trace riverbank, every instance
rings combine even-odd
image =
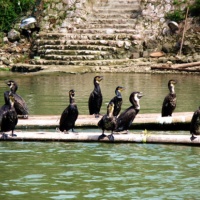
[[[31,52],[31,43],[26,40],[27,39],[22,39],[18,42],[11,43],[5,38],[4,44],[0,50],[0,56],[1,54],[0,63],[0,70],[5,70],[15,72],[35,74],[40,74],[60,72],[67,73],[104,73],[102,72],[111,73],[170,73],[189,74],[187,73],[196,74],[200,74],[200,65],[194,66],[185,67],[180,69],[176,68],[173,68],[173,66],[182,64],[199,63],[200,61],[200,55],[196,53],[191,55],[171,55],[165,54],[161,52],[154,52],[153,56],[128,59],[117,59],[118,63],[114,64],[116,61],[115,59],[105,60],[98,60],[92,64],[90,63],[91,61],[86,62],[76,66],[76,62],[70,61],[69,64],[44,64],[47,62],[38,56],[37,56],[31,61],[39,64],[30,64],[30,60],[29,56]]]
[[[155,59],[151,61],[150,59],[149,61],[142,59],[135,59],[130,61],[132,62],[128,65],[122,66],[81,66],[67,65],[69,66],[61,65],[35,65],[35,66],[27,64],[23,64],[23,67],[19,64],[15,64],[15,66],[11,67],[11,71],[16,72],[26,73],[33,74],[46,74],[58,72],[75,74],[78,73],[147,73],[168,74],[166,73],[175,74],[175,73],[182,74],[200,74],[200,65],[184,67],[185,68],[179,67],[175,67],[178,65],[173,65],[170,63],[165,64],[163,63],[156,62]],[[200,62],[195,62],[198,63]]]
[[[132,73],[200,73],[200,66],[190,68],[174,69],[171,65],[186,63],[200,62],[199,47],[199,19],[195,17],[193,18],[188,17],[178,23],[167,17],[168,14],[177,10],[177,8],[180,13],[179,6],[170,1],[156,2],[148,1],[143,2],[135,1],[95,1],[89,2],[85,1],[81,1],[70,3],[67,1],[60,2],[56,1],[46,1],[45,6],[43,1],[37,7],[36,17],[40,28],[39,33],[33,33],[32,38],[28,39],[22,35],[18,29],[9,31],[13,33],[13,37],[4,35],[0,51],[0,69],[5,70],[10,70],[14,72],[31,73],[49,73],[53,72],[74,73],[95,73],[109,72],[113,73],[117,72]],[[183,10],[188,7],[188,2],[181,2]],[[18,39],[14,39],[16,34]]]

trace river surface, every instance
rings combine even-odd
[[[200,148],[180,145],[140,144],[133,143],[129,144],[97,143],[27,142],[6,142],[0,142],[0,199],[5,200],[17,200],[28,199],[26,200],[45,199],[61,200],[70,199],[93,199],[97,200],[118,199],[158,200],[193,199],[200,199],[199,190],[200,180],[198,176],[200,172]],[[89,95],[93,88],[93,77],[98,74],[83,74],[71,75],[67,74],[41,75],[20,74],[7,72],[0,72],[0,91],[2,95],[0,99],[1,104],[3,105],[3,93],[8,88],[3,81],[11,79],[15,80],[19,85],[18,93],[26,100],[31,114],[37,115],[60,114],[68,104],[68,91],[72,88],[76,90],[76,100],[80,114],[88,114],[87,102]],[[127,88],[123,93],[123,109],[127,108],[130,104],[128,100],[129,96],[132,91],[142,91],[145,95],[141,100],[141,113],[156,113],[160,112],[163,99],[168,92],[167,83],[169,79],[176,79],[178,82],[176,86],[176,90],[178,102],[176,112],[193,112],[200,104],[199,98],[200,76],[196,75],[187,75],[169,74],[165,75],[159,74],[128,74],[100,74],[105,77],[101,84],[102,92],[104,99],[101,112],[105,113],[106,107],[106,103],[113,97],[116,86],[120,85]],[[188,131],[152,131],[157,134],[189,134]]]
[[[0,177],[0,199],[9,200],[17,200],[26,199],[30,200],[41,199],[53,199],[57,200],[74,199],[93,199],[97,200],[110,199],[147,199],[145,200],[153,199],[157,200],[164,199],[200,199],[199,190],[200,180],[198,176],[200,172],[200,147],[179,146],[148,144],[130,144],[84,143],[61,143],[53,142],[49,143],[19,142],[0,142],[0,157],[1,155],[0,166],[1,170]]]
[[[0,72],[0,93],[2,96],[0,99],[0,104],[4,105],[3,92],[9,89],[4,82],[6,80],[13,79],[19,84],[18,94],[22,96],[26,101],[28,105],[30,114],[33,115],[60,115],[69,103],[68,91],[73,88],[76,92],[76,102],[79,110],[79,114],[88,114],[88,99],[90,94],[94,87],[93,84],[93,77],[100,74],[89,73],[85,74],[75,74],[57,73],[49,75],[40,75],[20,74],[8,72]],[[123,110],[130,106],[129,97],[133,91],[141,91],[144,95],[141,100],[141,108],[140,113],[160,113],[163,100],[169,91],[167,86],[169,79],[174,79],[178,82],[175,89],[177,94],[177,107],[175,112],[192,112],[198,108],[200,104],[199,97],[200,79],[200,75],[162,74],[147,74],[125,73],[101,73],[104,78],[100,85],[103,97],[103,104],[100,112],[105,115],[107,103],[115,95],[114,90],[118,85],[123,86],[127,89],[122,92],[123,102],[122,110]]]

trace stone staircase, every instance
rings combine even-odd
[[[141,11],[139,0],[99,0],[93,5],[91,13],[87,17],[84,23],[75,24],[72,28],[63,33],[61,27],[60,31],[46,33],[41,31],[34,43],[32,51],[35,53],[35,57],[31,59],[29,64],[19,63],[15,64],[12,68],[13,71],[36,71],[44,69],[59,71],[65,71],[65,69],[72,69],[73,66],[78,66],[83,67],[88,71],[95,71],[98,69],[109,69],[111,67],[117,70],[118,69],[129,67],[134,61],[134,52],[135,52],[139,52],[139,48],[142,48],[141,42],[141,38],[138,38],[139,30],[137,30],[137,18],[140,17]],[[136,57],[140,57],[139,53],[136,53]]]

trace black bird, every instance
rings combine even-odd
[[[100,113],[100,111],[102,104],[103,99],[100,87],[100,83],[103,78],[102,76],[95,76],[93,81],[94,85],[94,89],[90,95],[89,98],[88,104],[89,110],[89,114],[92,115],[94,114],[96,118],[98,118]]]
[[[75,92],[73,89],[69,91],[69,100],[70,104],[68,106],[63,112],[60,119],[59,126],[59,130],[62,132],[68,133],[69,130],[72,129],[72,132],[76,132],[74,130],[76,119],[77,121],[78,115],[78,110],[77,106],[75,102]]]
[[[4,132],[12,131],[12,136],[17,136],[14,133],[15,126],[17,125],[18,119],[16,111],[14,107],[14,103],[15,101],[14,96],[11,91],[8,95],[8,97],[6,93],[4,93],[5,104],[0,108],[0,119],[1,133],[2,131],[4,135]]]
[[[109,140],[113,141],[114,140],[113,133],[113,132],[116,128],[117,122],[116,123],[116,118],[117,117],[113,116],[114,107],[114,103],[112,102],[110,102],[107,107],[107,114],[102,117],[98,123],[98,128],[99,126],[102,130],[102,135],[99,136],[98,140],[102,139],[107,136],[104,134],[105,130],[111,130],[111,135],[108,135]]]
[[[192,138],[194,138],[194,135],[200,135],[200,106],[194,113],[192,119],[191,118],[190,130],[190,134],[192,134]]]
[[[138,113],[140,109],[140,104],[139,102],[141,97],[143,96],[141,92],[132,92],[129,98],[129,100],[132,105],[133,106],[131,106],[121,113],[117,119],[117,127],[115,131],[118,132],[126,130],[128,134],[128,130],[131,125],[132,125],[133,121]]]
[[[116,96],[111,99],[110,102],[110,103],[113,102],[114,104],[114,109],[113,114],[114,116],[118,116],[121,110],[122,102],[123,102],[121,93],[125,88],[121,86],[118,86],[115,90],[115,92]],[[109,104],[108,105],[109,107]]]
[[[28,111],[27,105],[23,98],[19,95],[16,92],[18,88],[18,86],[16,82],[12,80],[9,80],[9,81],[5,83],[10,87],[10,90],[12,93],[15,99],[15,101],[14,106],[17,113],[19,117],[22,117],[27,119],[28,117],[29,112]],[[5,98],[8,98],[9,92],[9,91],[6,91],[5,94],[7,97]]]
[[[169,92],[169,93],[165,98],[162,105],[162,109],[161,113],[162,117],[171,116],[172,116],[172,114],[176,107],[176,100],[175,85],[177,82],[174,80],[169,80],[168,84]]]

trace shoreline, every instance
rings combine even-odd
[[[11,66],[11,72],[25,73],[30,75],[37,74],[50,74],[55,72],[58,73],[67,73],[71,74],[86,73],[139,73],[158,74],[190,74],[199,75],[200,73],[199,66],[197,66],[197,71],[194,71],[194,67],[185,69],[185,68],[180,70],[172,68],[171,70],[169,69],[165,69],[166,65],[169,68],[170,65],[168,64],[154,62],[148,61],[150,62],[143,62],[136,60],[135,59],[135,63],[133,63],[128,66],[86,66],[64,65],[35,65],[35,66],[27,64],[23,64],[23,66],[19,65],[21,64],[16,64],[15,66]],[[3,70],[1,71],[5,71],[7,70]]]

